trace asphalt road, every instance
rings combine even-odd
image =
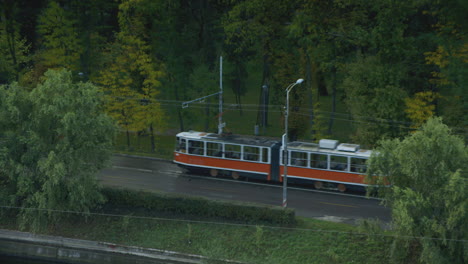
[[[114,156],[112,160],[112,166],[103,170],[98,177],[104,185],[122,187],[139,190],[156,191],[198,196],[221,200],[232,200],[280,206],[282,202],[282,185],[277,185],[239,181],[228,179],[213,178],[209,176],[204,176],[187,174],[180,168],[169,161],[125,156]],[[370,199],[360,196],[337,193],[324,192],[311,189],[288,188],[288,207],[295,209],[296,215],[325,220],[355,224],[358,219],[365,219],[369,218],[378,219],[385,223],[390,223],[390,210],[380,205],[380,200]]]

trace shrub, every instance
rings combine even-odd
[[[159,213],[169,213],[181,216],[195,216],[205,218],[221,218],[227,220],[238,222],[253,223],[265,223],[291,226],[296,224],[294,209],[286,209],[274,206],[265,206],[247,203],[221,201],[202,198],[149,192],[110,188],[107,187],[102,189],[102,193],[107,199],[106,208],[115,209],[120,208],[120,210],[144,211],[146,215],[153,215]]]

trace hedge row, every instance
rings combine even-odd
[[[226,202],[186,196],[173,195],[123,189],[119,189],[106,187],[102,189],[102,193],[107,199],[106,207],[123,207],[135,209],[144,209],[149,212],[169,213],[184,216],[194,216],[206,218],[220,218],[232,221],[250,223],[264,223],[277,224],[291,226],[295,224],[295,213],[293,209],[270,206],[264,206],[235,202]]]

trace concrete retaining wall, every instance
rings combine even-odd
[[[41,235],[23,232],[0,229],[0,254],[6,255],[35,258],[44,260],[61,261],[69,263],[110,263],[119,264],[136,263],[140,264],[153,263],[172,263],[176,264],[197,263],[206,263],[208,259],[202,256],[197,255],[183,254],[170,251],[128,246],[120,245],[109,243],[66,238],[53,236]],[[226,260],[222,260],[218,263],[239,263]]]

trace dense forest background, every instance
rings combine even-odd
[[[289,126],[291,139],[315,139],[331,137],[349,140],[371,147],[382,137],[400,137],[419,127],[432,115],[439,116],[457,134],[467,138],[468,118],[468,47],[466,37],[468,2],[461,0],[418,0],[406,1],[384,0],[247,0],[67,0],[61,1],[39,0],[2,0],[0,8],[0,85],[14,82],[31,91],[41,82],[46,70],[65,68],[71,71],[76,82],[89,81],[101,87],[106,97],[106,110],[119,124],[129,146],[131,133],[151,135],[151,150],[155,148],[154,135],[166,132],[193,129],[217,132],[218,100],[215,95],[183,109],[181,103],[219,92],[220,55],[223,57],[224,119],[227,124],[224,131],[253,134],[256,125],[260,134],[279,137],[284,126],[283,111],[286,97],[285,88],[301,77],[306,80],[291,91]]]

